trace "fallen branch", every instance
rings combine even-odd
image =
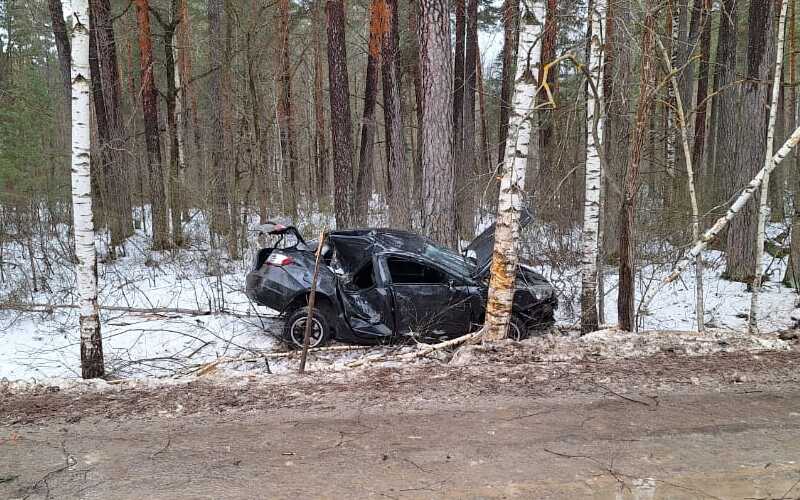
[[[429,345],[419,350],[395,356],[381,356],[370,358],[365,357],[347,364],[345,367],[352,368],[378,361],[406,361],[426,356],[432,352],[450,347],[457,346],[482,336],[484,330],[482,329],[475,332],[471,333],[452,339],[435,344]]]
[[[797,145],[800,140],[800,127],[798,127],[775,154],[765,167],[761,169],[730,207],[725,215],[719,218],[712,227],[705,231],[701,237],[695,241],[693,246],[686,256],[676,265],[674,269],[662,282],[660,286],[652,288],[652,292],[646,295],[642,301],[642,308],[645,310],[655,296],[663,287],[676,279],[688,266],[716,237],[728,224],[752,197],[763,181],[788,155]]]
[[[158,307],[150,308],[139,308],[124,306],[100,306],[99,309],[106,311],[124,312],[135,314],[178,314],[196,316],[219,315],[225,315],[244,318],[255,317],[255,315],[248,313],[237,313],[223,310],[217,311],[191,309]],[[79,309],[79,304],[51,304],[29,303],[0,303],[0,310],[13,310],[27,312],[34,312],[51,313],[59,309]]]
[[[301,351],[286,351],[284,352],[270,352],[257,355],[251,355],[236,357],[221,357],[211,362],[199,365],[192,368],[187,374],[193,374],[200,376],[213,372],[220,364],[239,362],[251,362],[263,359],[274,359],[295,357],[301,355]],[[346,345],[344,346],[335,346],[315,348],[310,348],[307,352],[319,354],[372,349],[375,346],[356,346]]]

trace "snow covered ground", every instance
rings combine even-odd
[[[209,250],[204,222],[198,216],[188,228],[190,246],[177,252],[150,252],[146,236],[141,231],[126,244],[126,255],[112,262],[103,262],[104,244],[98,241],[100,296],[100,304],[118,309],[101,311],[106,368],[112,377],[171,376],[222,357],[235,358],[284,348],[274,337],[280,327],[274,312],[252,305],[244,294],[244,278],[257,246],[255,234],[250,237],[242,259],[236,260]],[[79,369],[78,309],[37,307],[35,312],[0,308],[0,379],[27,379],[49,377],[78,377]],[[38,291],[32,291],[30,260],[24,248],[13,245],[4,249],[3,260],[6,264],[0,286],[0,303],[54,305],[76,304],[75,279],[71,264],[55,248],[57,242],[44,242],[55,249],[46,266],[34,249],[39,275]],[[751,298],[744,285],[719,279],[724,266],[724,255],[713,251],[704,253],[706,324],[717,332],[743,332]],[[577,324],[580,275],[573,255],[559,259],[548,227],[539,227],[529,233],[527,247],[535,264],[559,291],[562,306],[558,313],[559,326],[568,328]],[[663,288],[640,317],[642,330],[694,330],[694,271],[691,267],[672,285]],[[761,329],[764,334],[792,327],[796,293],[780,284],[787,262],[765,255],[765,265],[769,275],[762,301]],[[608,324],[616,323],[616,274],[611,267],[605,272],[605,319]],[[650,265],[639,270],[637,284],[640,296],[647,287],[653,286],[671,270],[671,262],[660,266]],[[311,238],[328,221],[317,215],[299,227]],[[275,372],[285,371],[297,361],[275,360],[270,368]],[[355,352],[338,356],[337,366],[361,354]],[[575,234],[562,237],[574,253]],[[201,310],[209,314],[189,314],[175,309]],[[318,360],[319,367],[330,361],[329,357]],[[123,308],[151,310],[130,312]],[[781,227],[772,227],[771,232],[779,232]]]

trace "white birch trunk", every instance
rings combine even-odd
[[[531,137],[531,120],[535,120],[535,100],[537,89],[534,75],[540,63],[539,42],[545,14],[542,0],[532,0],[521,13],[518,51],[515,83],[502,176],[500,185],[490,285],[488,296],[484,334],[487,341],[506,338],[511,317],[518,257],[519,225],[528,152]]]
[[[72,82],[72,134],[71,185],[73,209],[78,290],[80,305],[80,336],[82,376],[87,379],[104,376],[102,348],[98,310],[96,259],[92,210],[90,150],[91,144],[90,102],[91,80],[89,60],[89,9],[88,0],[71,0],[73,26],[71,50],[72,56],[71,76]]]
[[[758,216],[756,249],[755,272],[752,288],[751,304],[748,321],[748,329],[751,334],[758,334],[759,295],[762,287],[763,265],[762,261],[765,236],[765,227],[769,212],[769,181],[770,173],[774,168],[770,168],[773,161],[773,146],[778,107],[782,70],[784,47],[784,37],[786,16],[788,4],[788,0],[782,0],[777,37],[776,64],[774,73],[768,127],[764,170],[766,171],[761,185],[760,204]]]
[[[675,115],[676,111],[672,109],[672,105],[676,105],[676,95],[680,91],[671,85],[667,89],[667,99],[668,103],[667,114],[666,157],[666,172],[670,178],[675,178],[676,152],[676,138]],[[671,28],[669,64],[673,69],[677,63],[678,58],[679,30],[679,12],[680,8],[676,0],[670,1]]]
[[[176,93],[175,100],[175,108],[177,135],[177,149],[178,169],[179,179],[178,186],[183,186],[182,179],[185,167],[184,158],[185,117],[183,106],[184,90],[183,92],[181,76],[182,66],[181,62],[183,57],[186,57],[178,42],[178,27],[173,32],[172,37],[172,41],[174,57],[174,80]],[[180,22],[187,22],[183,18]]]
[[[602,51],[602,22],[605,16],[606,6],[605,0],[594,0],[594,7],[590,13],[591,33],[592,33],[588,69],[591,79],[587,96],[587,139],[585,173],[585,192],[582,240],[582,280],[581,303],[581,333],[588,333],[598,329],[598,314],[597,303],[600,205],[602,182],[602,174],[601,161],[598,148],[602,146],[603,134],[602,86],[603,76]],[[596,138],[601,143],[595,143],[595,123],[596,125]],[[592,87],[598,92],[596,97]]]
[[[666,285],[674,281],[686,268],[717,236],[728,224],[748,201],[752,198],[755,191],[760,187],[766,176],[783,161],[786,157],[797,145],[800,140],[800,127],[798,127],[776,153],[772,156],[772,161],[767,163],[757,174],[729,208],[726,214],[718,219],[713,226],[704,232],[700,238],[695,241],[693,246],[685,258],[680,261],[669,275],[656,287],[651,288],[642,301],[642,306],[646,308],[655,295]]]
[[[670,76],[670,86],[672,90],[678,119],[678,124],[687,172],[688,182],[688,188],[692,213],[692,236],[695,241],[700,238],[700,216],[695,185],[691,150],[689,142],[685,112],[678,82],[674,69],[673,61],[674,53],[670,56],[660,39],[656,36],[656,40]],[[703,263],[701,254],[696,254],[695,259],[695,276],[696,324],[698,332],[704,332],[704,303],[703,280]],[[668,131],[669,135],[674,132]]]

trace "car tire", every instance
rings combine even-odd
[[[303,345],[306,321],[309,313],[309,308],[305,306],[297,309],[288,315],[284,327],[284,340],[288,343],[290,348],[297,349],[301,349]],[[326,345],[330,340],[332,336],[331,324],[325,312],[319,308],[315,308],[312,317],[312,328],[309,345],[310,348],[320,347]]]

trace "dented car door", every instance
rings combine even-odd
[[[402,256],[389,255],[384,258],[385,268],[391,281],[390,287],[394,303],[395,324],[399,334],[413,332],[427,336],[458,336],[470,331],[473,308],[476,294],[462,278],[453,276],[433,264]]]
[[[339,291],[342,301],[344,315],[346,320],[355,334],[362,338],[372,339],[377,342],[389,341],[394,334],[394,324],[391,301],[384,277],[385,273],[381,272],[379,258],[373,256],[354,273],[339,279]]]

